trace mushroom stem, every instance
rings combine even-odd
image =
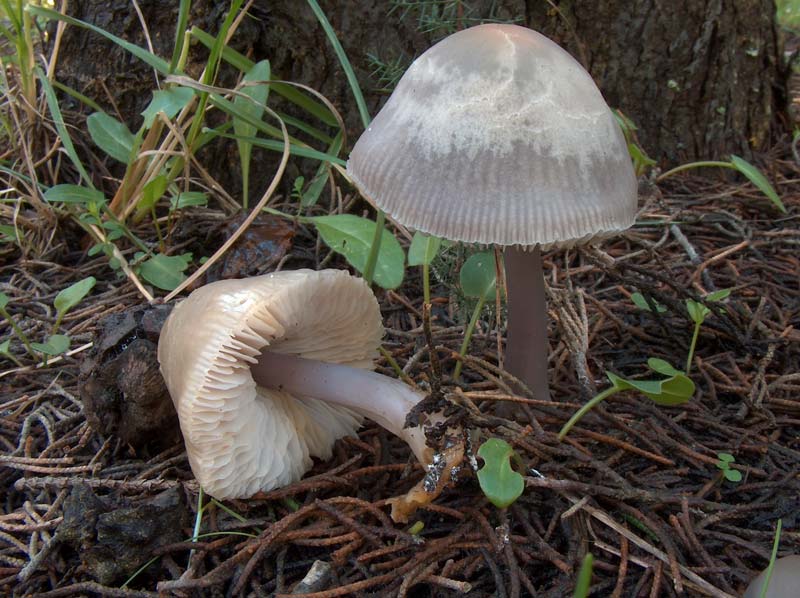
[[[504,252],[507,292],[507,342],[505,366],[506,370],[527,385],[537,400],[550,400],[550,394],[548,380],[548,361],[549,349],[547,333],[547,307],[540,249],[537,244],[531,251],[525,251],[515,246],[506,248]]]
[[[427,463],[427,447],[422,427],[405,427],[406,415],[425,397],[402,382],[370,371],[344,365],[331,363],[271,352],[263,352],[258,358],[257,363],[251,366],[251,373],[255,382],[260,386],[302,396],[307,396],[349,408],[361,415],[368,417],[392,433],[405,440],[421,463]]]

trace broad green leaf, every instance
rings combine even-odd
[[[732,454],[723,452],[721,452],[716,455],[721,463],[726,464],[734,462],[735,462],[735,458]]]
[[[248,205],[250,165],[253,145],[245,138],[257,136],[256,127],[242,119],[234,117],[233,122],[234,131],[237,136],[237,144],[243,181],[243,187],[244,207]],[[260,120],[263,115],[269,92],[269,84],[254,84],[241,87],[240,92],[243,96],[235,96],[233,103],[242,113],[247,114],[252,120]],[[255,64],[244,76],[243,83],[250,83],[258,81],[268,81],[270,77],[270,64],[268,59]]]
[[[638,292],[631,293],[631,301],[638,307],[643,310],[652,312],[650,305],[642,294]],[[651,300],[655,306],[658,313],[663,313],[667,311],[667,308],[654,300]]]
[[[305,219],[315,225],[322,239],[331,249],[340,254],[355,268],[362,273],[366,264],[376,225],[374,221],[353,215],[336,215],[313,217]],[[405,255],[399,243],[391,232],[383,230],[374,277],[376,283],[387,290],[397,288],[403,281]]]
[[[0,292],[0,309],[4,309],[8,303],[9,303],[10,299],[5,293]]]
[[[9,355],[10,355],[10,347],[11,339],[8,339],[0,343],[0,354]]]
[[[18,230],[12,225],[0,225],[0,242],[17,242],[17,236]]]
[[[160,289],[170,291],[176,288],[186,277],[184,272],[188,267],[192,258],[191,252],[183,255],[169,256],[158,254],[139,265],[139,273],[146,281]]]
[[[635,390],[641,393],[654,402],[660,405],[673,406],[685,403],[693,396],[695,388],[693,381],[683,374],[677,374],[664,380],[626,380],[606,370],[607,376],[615,388],[622,390]]]
[[[190,207],[194,207],[198,206],[205,207],[209,201],[206,193],[197,191],[190,191],[188,192],[182,192],[171,198],[171,210],[184,209]]]
[[[68,336],[60,334],[54,334],[47,339],[46,343],[31,343],[31,346],[37,351],[49,356],[56,356],[68,351],[70,344],[70,339]]]
[[[720,289],[722,290],[715,291],[708,294],[705,297],[706,301],[715,302],[723,300],[729,297],[733,289]]]
[[[786,209],[784,205],[769,181],[756,167],[743,159],[735,155],[730,155],[731,164],[741,173],[763,193],[767,196],[770,200],[781,212],[786,213]]]
[[[710,309],[698,302],[688,299],[686,301],[687,311],[693,321],[698,325],[703,323],[707,315],[711,313]]]
[[[480,252],[474,254],[467,259],[463,265],[460,272],[460,285],[465,296],[473,298],[486,298],[495,294],[496,275],[495,258],[493,253],[487,252]]]
[[[476,473],[481,489],[492,504],[499,508],[505,508],[514,503],[524,490],[524,477],[512,469],[510,460],[514,454],[513,448],[504,440],[492,438],[482,444],[477,453],[484,461],[484,466]]]
[[[44,199],[50,202],[59,202],[73,204],[86,204],[90,202],[102,203],[105,199],[103,193],[98,190],[71,184],[59,184],[48,189],[44,194]]]
[[[160,174],[146,183],[142,190],[142,197],[137,205],[137,216],[141,216],[153,209],[158,201],[163,195],[166,190],[168,184],[168,180],[166,174]]]
[[[738,470],[728,468],[723,470],[723,475],[728,481],[736,483],[741,481],[743,477],[741,472]]]
[[[658,358],[649,358],[647,362],[649,368],[656,372],[669,377],[685,373],[679,370],[678,370],[666,361]]]
[[[109,156],[125,164],[129,161],[136,137],[131,133],[125,124],[103,112],[95,112],[87,118],[87,128],[94,143]]]
[[[415,232],[408,253],[408,262],[410,266],[417,266],[431,263],[438,253],[442,243],[442,238],[424,234],[419,232]]]
[[[191,101],[194,95],[194,91],[187,87],[176,86],[168,89],[153,92],[153,98],[147,108],[143,112],[144,124],[147,128],[151,127],[158,113],[163,112],[168,119],[171,119]]]
[[[92,289],[96,285],[96,280],[92,275],[75,283],[59,292],[54,299],[54,306],[61,315],[65,314],[79,303]]]

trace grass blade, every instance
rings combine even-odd
[[[55,92],[47,77],[40,67],[36,67],[35,72],[41,83],[49,110],[63,146],[68,156],[86,183],[93,188],[94,186],[90,178],[78,156],[62,115]]]

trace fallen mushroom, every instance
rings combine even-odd
[[[448,473],[426,487],[422,501],[427,503],[439,494],[449,480],[449,467],[456,466],[464,453],[457,441],[438,456],[427,446],[423,426],[405,427],[407,414],[425,397],[399,381],[370,371],[383,333],[378,302],[364,281],[339,270],[298,270],[245,279],[220,281],[201,287],[174,308],[162,331],[158,348],[159,364],[177,411],[192,471],[205,491],[216,498],[244,498],[295,482],[312,466],[311,457],[329,458],[334,440],[355,433],[365,415],[406,441],[422,464],[432,464],[445,458]],[[419,493],[411,492],[408,499],[394,499],[392,518],[403,521],[421,501]],[[434,414],[422,423],[432,425],[444,419]]]
[[[540,248],[561,248],[590,242],[631,226],[636,212],[637,186],[625,141],[616,120],[589,74],[562,48],[537,32],[516,25],[481,25],[453,34],[426,51],[411,65],[378,115],[354,146],[346,171],[363,194],[403,225],[451,240],[504,246],[508,297],[507,370],[526,383],[539,398],[550,397],[547,379],[547,320]]]
[[[767,587],[766,593],[762,594],[764,586],[767,580],[767,569],[759,574],[750,584],[744,594],[743,598],[797,598],[800,594],[800,555],[789,555],[776,560]]]

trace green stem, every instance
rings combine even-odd
[[[389,364],[395,372],[399,378],[406,382],[411,386],[415,386],[413,382],[410,378],[402,369],[392,355],[383,347],[383,346],[379,346],[379,351]]]
[[[366,265],[363,273],[364,278],[368,285],[372,284],[380,246],[381,242],[381,236],[383,232],[385,221],[385,216],[383,212],[378,209],[376,219],[376,227]]]
[[[559,441],[562,441],[571,429],[576,425],[579,420],[598,404],[607,398],[622,390],[615,386],[611,386],[594,397],[581,407],[568,421],[562,428],[558,436]]]
[[[200,531],[201,523],[204,509],[203,504],[204,493],[201,486],[199,490],[198,495],[197,509],[195,523],[191,540],[192,542],[196,542]]]
[[[656,178],[656,181],[659,182],[673,175],[693,168],[712,167],[720,167],[733,169],[737,169],[731,162],[715,161],[699,161],[685,164],[678,166],[663,173]]]
[[[696,344],[698,337],[701,323],[697,322],[695,325],[687,359],[685,369],[686,376],[688,376],[690,371]]]
[[[769,585],[771,580],[776,559],[781,535],[782,525],[782,519],[778,519],[777,525],[772,548],[770,560],[766,572],[763,586],[762,587],[759,598],[766,598]]]
[[[466,330],[464,337],[459,353],[461,357],[465,356],[475,327],[486,299],[486,296],[481,296],[479,299]],[[454,371],[453,376],[454,382],[459,379],[462,367],[463,361],[459,360]]]
[[[20,339],[30,356],[37,360],[37,355],[28,338],[12,318],[5,308],[0,308],[0,313],[9,323],[17,337]]]

